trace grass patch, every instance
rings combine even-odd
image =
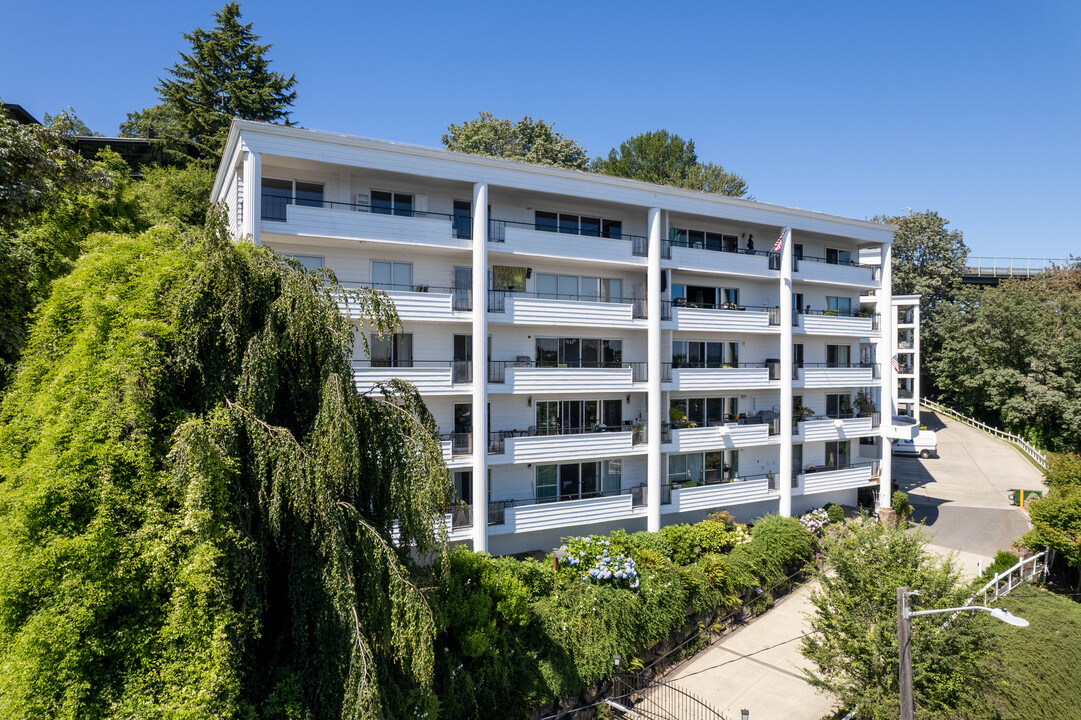
[[[993,701],[1004,720],[1040,718],[1044,720],[1075,720],[1081,707],[1081,686],[1077,674],[1081,661],[1081,605],[1066,598],[1027,585],[999,602],[1011,612],[1029,621],[1029,627],[1019,628],[996,622],[992,623],[996,644],[995,661],[1002,674],[1001,690]]]

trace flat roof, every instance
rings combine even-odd
[[[645,207],[662,204],[666,210],[687,214],[722,215],[727,218],[782,226],[795,224],[787,220],[799,218],[811,221],[798,229],[837,235],[840,228],[827,229],[824,225],[840,225],[852,230],[859,229],[859,239],[880,243],[891,241],[895,226],[759,201],[683,189],[619,177],[500,158],[462,153],[450,150],[252,121],[234,118],[214,183],[213,197],[221,192],[226,164],[236,154],[241,137],[255,136],[334,145],[341,149],[342,156],[311,155],[310,160],[350,165],[350,153],[388,153],[436,163],[441,166],[468,169],[473,172],[449,172],[443,174],[444,179],[477,180],[476,171],[487,171],[489,181],[495,184],[545,192],[573,194],[575,184],[584,190],[583,184],[609,193],[607,199]],[[271,142],[271,147],[255,150],[294,158],[289,152],[275,152]],[[514,176],[539,179],[547,182],[514,182]],[[568,183],[571,187],[560,188],[552,182]],[[411,173],[423,175],[423,171],[415,170]],[[410,173],[406,168],[396,171]],[[666,201],[657,203],[660,196]]]

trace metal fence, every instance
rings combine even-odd
[[[1064,258],[1013,258],[991,257],[975,257],[969,256],[966,261],[965,274],[981,277],[1030,277],[1037,274],[1061,268],[1069,267],[1071,260]]]
[[[1006,440],[1012,443],[1035,462],[1040,468],[1047,470],[1048,462],[1046,455],[1027,440],[1019,436],[988,425],[941,404],[923,397],[920,402],[925,407],[948,416],[970,426],[988,433],[997,438]]]
[[[690,692],[668,683],[654,679],[644,674],[620,674],[613,678],[611,694],[603,700],[615,717],[644,718],[651,720],[668,720],[677,718],[681,720],[725,720],[725,716],[702,699]]]

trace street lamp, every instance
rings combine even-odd
[[[1027,620],[1013,615],[1004,608],[991,608],[983,606],[967,606],[951,608],[911,611],[908,606],[908,596],[919,595],[918,591],[909,591],[907,587],[898,587],[897,592],[898,627],[897,632],[899,648],[900,714],[901,720],[913,720],[914,706],[912,683],[911,634],[911,618],[918,616],[945,613],[953,613],[969,610],[987,611],[993,618],[1018,627],[1025,627],[1030,624]]]

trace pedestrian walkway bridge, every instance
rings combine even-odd
[[[995,285],[1002,279],[1027,279],[1044,272],[1068,266],[1070,261],[1065,258],[1025,258],[979,257],[969,256],[961,278],[964,284]]]

